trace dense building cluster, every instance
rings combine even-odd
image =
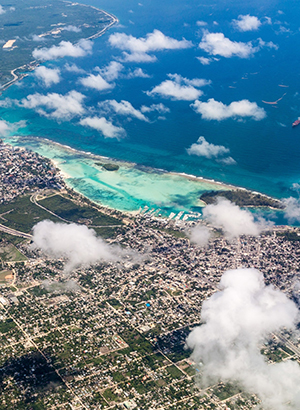
[[[35,153],[21,148],[13,147],[4,143],[0,139],[0,203],[6,203],[11,201],[17,197],[36,188],[61,188],[63,184],[62,178],[59,176],[57,171],[51,162]]]

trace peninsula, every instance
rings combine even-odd
[[[18,80],[24,77],[28,71],[33,70],[39,62],[33,61],[32,52],[37,48],[46,46],[50,47],[58,44],[62,41],[69,41],[74,43],[82,39],[93,39],[100,36],[110,27],[118,21],[117,18],[110,14],[94,7],[73,2],[57,0],[42,3],[37,0],[26,0],[22,1],[12,0],[12,1],[1,3],[3,12],[0,16],[0,25],[2,45],[0,47],[0,91],[4,90]]]

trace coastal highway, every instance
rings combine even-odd
[[[21,237],[28,239],[32,239],[32,235],[16,230],[5,226],[5,225],[0,224],[0,231],[1,231],[8,234]]]

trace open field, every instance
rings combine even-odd
[[[90,206],[84,205],[84,204],[80,206],[72,201],[72,200],[61,195],[58,194],[44,199],[38,202],[39,204],[53,212],[59,216],[71,222],[82,223],[86,223],[90,225],[96,226],[117,225],[122,225],[121,221],[117,219],[105,214]]]
[[[5,221],[1,220],[2,224],[11,228],[24,232],[29,233],[33,226],[40,221],[45,219],[49,219],[55,222],[61,221],[60,220],[34,204],[30,200],[30,195],[25,195],[27,196],[19,197],[13,201],[7,204],[2,204],[0,207],[0,212],[1,214],[10,210],[12,212],[5,214]]]
[[[18,251],[18,250],[13,244],[9,243],[9,244],[2,246],[0,243],[0,259],[4,262],[21,262],[27,260],[27,258],[22,254]]]
[[[9,282],[11,280],[8,277],[12,275],[12,272],[7,270],[2,270],[4,271],[0,271],[0,284]]]

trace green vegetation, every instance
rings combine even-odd
[[[19,244],[25,240],[24,238],[8,234],[0,231],[0,243],[4,240],[15,245],[15,246]],[[2,209],[1,207],[0,205],[0,209]],[[2,220],[1,223],[3,224]]]
[[[121,309],[123,307],[119,301],[115,299],[110,299],[109,301],[108,299],[108,303],[114,308],[117,309]]]
[[[236,386],[229,383],[228,383],[225,385],[222,384],[217,386],[214,390],[215,395],[221,400],[225,400],[232,396],[233,396],[241,392],[241,390]]]
[[[166,368],[166,369],[168,372],[172,377],[173,378],[178,379],[183,377],[184,376],[182,372],[174,365],[172,365]]]
[[[2,85],[13,79],[9,71],[28,64],[33,60],[32,53],[35,48],[56,45],[62,40],[67,41],[76,42],[82,38],[88,38],[98,33],[113,21],[111,17],[99,10],[76,3],[66,2],[59,0],[54,0],[42,3],[38,0],[10,0],[12,1],[1,3],[5,12],[0,15],[0,20],[1,38],[5,43],[10,40],[16,40],[10,48],[0,48],[0,81]],[[77,27],[76,31],[63,29],[69,26]],[[28,71],[29,66],[23,68],[23,70]],[[22,75],[22,68],[17,73]]]
[[[71,222],[82,223],[86,223],[92,225],[100,226],[113,225],[122,225],[121,221],[111,216],[107,215],[99,210],[95,207],[91,205],[87,205],[82,203],[76,203],[70,198],[57,194],[39,201],[41,205],[57,215]]]
[[[8,332],[16,327],[16,325],[12,319],[8,319],[4,321],[0,321],[0,332],[3,333],[8,333]]]
[[[7,281],[6,277],[12,274],[12,272],[7,270],[3,270],[5,271],[0,271],[0,283],[6,283]]]
[[[236,190],[220,191],[212,191],[203,193],[200,197],[201,200],[207,204],[212,204],[216,202],[216,197],[221,197],[225,198],[239,206],[244,207],[252,206],[257,207],[270,207],[278,209],[282,209],[283,207],[282,203],[278,200],[256,193],[249,191],[237,189]]]
[[[101,163],[97,162],[96,164],[95,162],[95,165],[100,166],[106,170],[109,171],[117,171],[119,170],[119,166],[117,164],[107,163]]]
[[[292,241],[300,241],[300,232],[298,230],[294,230],[292,231],[288,230],[283,232],[278,232],[275,234],[279,237],[283,237],[285,240]]]
[[[19,262],[27,260],[27,259],[24,255],[20,253],[16,247],[13,244],[9,243],[11,244],[2,245],[0,241],[0,259],[4,262]]]
[[[55,222],[59,222],[60,220],[46,211],[37,206],[30,201],[30,195],[25,195],[27,196],[19,197],[11,202],[7,204],[2,204],[0,207],[0,214],[11,210],[11,212],[5,215],[5,221],[1,221],[2,224],[11,228],[22,231],[27,233],[31,230],[34,225],[40,221],[45,219],[49,219]]]

